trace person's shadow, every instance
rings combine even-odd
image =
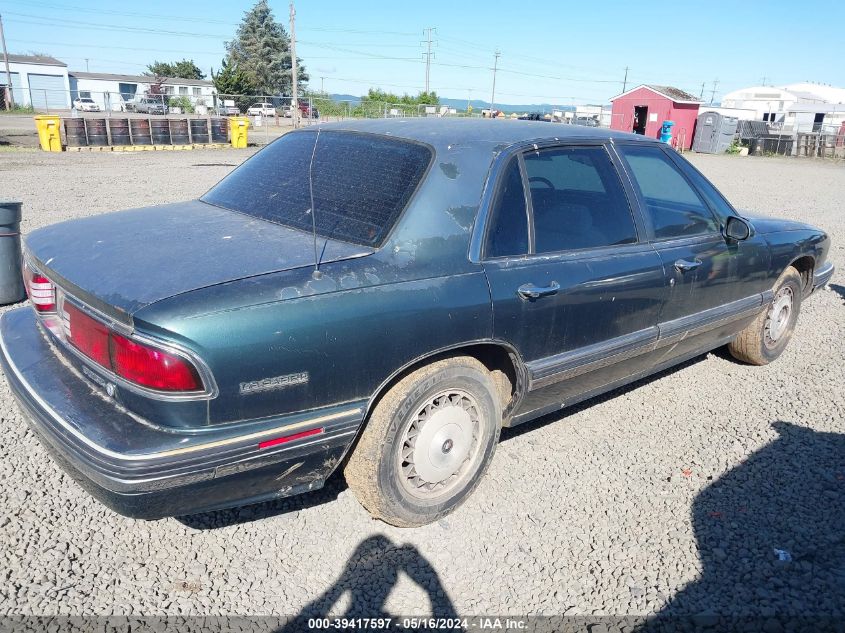
[[[389,618],[404,614],[388,614],[385,609],[387,598],[399,579],[399,573],[403,572],[429,596],[432,616],[439,618],[458,618],[455,609],[444,588],[436,571],[414,545],[407,544],[398,546],[384,535],[373,535],[362,541],[350,556],[337,580],[319,597],[305,606],[299,614],[285,624],[277,633],[292,633],[305,630],[307,621],[312,618]],[[347,592],[349,597],[348,605],[342,614],[332,610]],[[405,631],[400,622],[394,622],[390,631]]]
[[[829,284],[828,287],[833,291],[838,294],[841,299],[845,302],[845,289],[842,285],[836,284]]]
[[[845,434],[819,432],[779,420],[772,425],[780,436],[703,490],[693,502],[693,527],[703,568],[700,579],[679,591],[656,617],[649,620],[639,631],[675,631],[692,627],[718,630],[795,631],[845,631]]]

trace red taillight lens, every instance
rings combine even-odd
[[[68,319],[68,340],[85,355],[106,368],[110,368],[109,347],[109,331],[107,327],[89,316],[73,305],[66,301],[63,307]]]
[[[120,376],[132,382],[154,389],[168,391],[194,391],[202,389],[202,383],[194,367],[184,359],[165,352],[130,340],[116,333],[111,333],[111,358],[113,371]]]
[[[67,320],[67,339],[73,346],[90,359],[128,381],[153,389],[163,391],[199,391],[203,389],[203,384],[196,369],[189,361],[151,346],[139,343],[113,332],[70,302],[65,301],[63,307]]]
[[[55,286],[44,276],[39,273],[30,271],[27,267],[25,270],[25,286],[31,302],[36,310],[43,313],[54,312],[56,308],[56,301]]]

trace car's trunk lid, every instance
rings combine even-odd
[[[196,289],[258,275],[291,269],[314,264],[313,237],[307,233],[196,201],[105,214],[52,225],[33,232],[26,239],[28,256],[38,268],[66,291],[112,318],[131,323],[131,314],[151,303]],[[318,247],[322,263],[363,256],[373,252],[372,248],[319,237]]]

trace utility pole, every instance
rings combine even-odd
[[[625,69],[625,73],[623,83],[623,88],[622,93],[626,92],[627,84],[627,78],[629,69],[626,65]]]
[[[426,59],[425,84],[425,91],[428,95],[430,88],[430,69],[431,59],[433,54],[431,49],[432,47],[432,32],[436,31],[436,27],[429,27],[423,30],[423,34],[426,35],[426,41],[420,43],[426,45],[426,51],[424,55]]]
[[[290,1],[290,30],[291,32],[290,47],[292,62],[292,93],[291,108],[292,124],[294,128],[298,127],[299,111],[297,100],[298,96],[298,87],[297,83],[298,77],[296,50],[295,19],[295,13],[294,2]]]
[[[90,72],[89,67],[89,58],[85,58],[86,66],[86,72]]]
[[[7,90],[6,109],[9,110],[14,108],[14,97],[13,93],[8,55],[5,39],[2,20],[2,16],[0,14],[0,42],[2,46],[5,64],[5,68],[7,80]]]
[[[471,105],[471,96],[472,90],[468,89],[467,111],[468,113]]]
[[[493,117],[495,101],[495,90],[498,58],[499,58],[501,54],[499,50],[496,50],[494,54],[494,59],[493,78],[491,100],[490,113],[490,117]]]
[[[713,105],[713,102],[715,97],[716,89],[719,83],[719,79],[715,79],[713,82],[713,86],[711,94],[710,104],[708,105]]]
[[[700,95],[699,100],[702,101],[703,101],[703,97],[705,85],[706,82],[702,82]]]
[[[324,82],[325,76],[321,76],[321,93],[324,93]]]

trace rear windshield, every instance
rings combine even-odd
[[[322,237],[371,246],[380,246],[415,190],[431,161],[431,151],[426,147],[416,143],[372,135],[337,131],[308,131],[287,133],[250,159],[219,183],[201,199],[205,202],[301,230],[312,232],[309,166],[314,158],[311,169],[316,230]]]

